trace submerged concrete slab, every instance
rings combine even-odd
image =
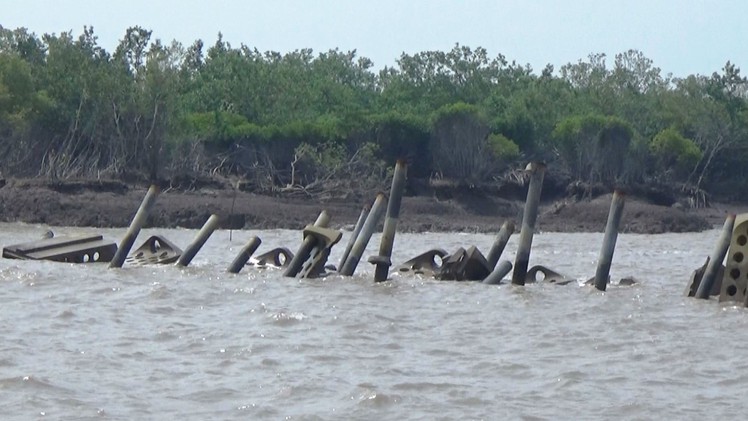
[[[182,250],[177,246],[164,237],[156,235],[149,238],[138,248],[124,260],[128,264],[143,266],[147,265],[166,264],[170,264],[176,262],[182,254]]]
[[[48,238],[32,242],[8,246],[3,248],[3,257],[13,259],[46,260],[62,262],[79,263],[107,262],[111,261],[117,249],[116,243],[106,240],[100,235],[90,235],[88,236],[64,236]]]

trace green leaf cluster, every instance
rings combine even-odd
[[[686,138],[674,128],[667,128],[656,135],[652,140],[650,144],[650,150],[657,159],[659,164],[664,168],[672,168],[679,174],[683,174],[693,169],[703,157],[703,153],[693,141]]]

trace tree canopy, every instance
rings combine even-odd
[[[472,183],[490,182],[529,160],[545,160],[568,175],[572,181],[607,184],[663,181],[725,194],[725,184],[736,188],[748,182],[744,162],[748,157],[748,81],[731,61],[711,75],[691,75],[681,79],[665,75],[641,51],[629,50],[616,55],[610,63],[604,54],[594,54],[556,70],[549,65],[538,73],[501,55],[491,56],[484,48],[456,45],[449,51],[429,51],[401,55],[394,66],[376,70],[370,60],[354,51],[332,50],[318,53],[304,48],[289,52],[260,51],[247,45],[232,46],[219,35],[212,45],[199,40],[188,46],[160,41],[150,30],[137,26],[128,28],[113,53],[99,46],[93,28],[87,27],[78,35],[68,32],[38,36],[23,29],[0,28],[0,168],[3,177],[133,177],[144,180],[219,174],[244,177],[259,188],[313,184],[341,167],[386,177],[384,169],[398,159],[408,159],[414,178],[446,178]]]

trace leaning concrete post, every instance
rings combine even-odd
[[[295,277],[302,268],[304,263],[309,257],[314,247],[316,241],[313,236],[308,236],[303,239],[302,244],[283,273],[284,276],[289,277]],[[327,211],[323,210],[319,215],[314,224],[314,226],[325,228],[329,225],[330,217]]]
[[[731,240],[732,233],[736,216],[733,214],[729,214],[726,219],[722,231],[705,270],[695,296],[702,299],[708,299],[719,269],[727,253]]]
[[[543,163],[534,162],[527,165],[526,169],[530,174],[530,181],[524,210],[521,230],[518,248],[515,260],[514,269],[512,276],[512,284],[525,286],[525,279],[529,263],[529,258],[535,227],[540,199],[544,175],[546,167]]]
[[[484,284],[493,285],[501,283],[504,277],[511,271],[512,267],[512,263],[506,260],[504,260],[499,263],[491,273],[481,282]]]
[[[247,244],[243,247],[227,269],[227,272],[232,273],[239,273],[240,271],[260,245],[262,240],[256,236],[252,236]]]
[[[391,257],[396,231],[405,184],[407,169],[406,161],[398,160],[395,168],[383,231],[380,243],[379,255],[368,260],[376,265],[374,278],[375,282],[381,282],[387,280],[389,268],[391,265]]]
[[[595,288],[601,291],[605,291],[608,280],[619,229],[621,219],[625,202],[625,194],[616,189],[613,194],[604,236],[603,243],[600,253],[594,282]]]
[[[505,221],[502,225],[500,230],[490,250],[486,259],[488,264],[491,269],[495,268],[496,265],[505,248],[505,247],[509,240],[515,229],[515,225],[510,221]]]
[[[142,227],[145,223],[158,195],[160,189],[155,185],[151,185],[148,191],[134,217],[114,256],[110,262],[109,268],[121,268],[137,237]]]
[[[346,261],[339,271],[340,275],[352,276],[365,250],[372,235],[375,230],[384,210],[384,202],[385,198],[383,193],[378,193],[364,224],[356,240]]]
[[[212,234],[218,227],[219,223],[219,217],[213,213],[208,219],[196,236],[183,252],[176,263],[176,265],[185,267],[189,265],[189,264],[205,243]]]
[[[356,240],[361,231],[367,215],[371,207],[367,204],[363,208],[359,217],[355,225],[345,249],[341,258],[338,268],[342,268],[345,263]]]

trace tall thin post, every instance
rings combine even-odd
[[[378,193],[360,233],[357,238],[345,263],[339,271],[340,275],[352,276],[355,271],[358,264],[384,211],[384,205],[385,197],[383,193]]]
[[[625,194],[619,190],[615,190],[613,194],[605,231],[602,247],[600,253],[594,282],[595,288],[601,291],[605,291],[608,280],[619,229],[625,202]]]
[[[137,237],[142,227],[145,223],[159,193],[159,188],[155,185],[151,185],[135,215],[112,260],[110,261],[109,268],[121,268]]]
[[[352,248],[357,238],[360,233],[364,223],[367,215],[370,209],[370,205],[365,204],[356,223],[350,237],[339,263],[338,268],[342,268],[349,255]]]
[[[303,239],[302,244],[284,271],[283,275],[287,277],[295,277],[301,269],[305,261],[308,259],[311,252],[314,247],[316,240],[310,235]],[[319,215],[313,226],[325,228],[329,225],[330,217],[327,211],[323,210]]]
[[[248,242],[240,251],[227,269],[227,273],[239,273],[240,271],[260,245],[262,240],[256,236],[252,236]]]
[[[374,278],[375,282],[381,282],[387,280],[389,269],[391,265],[391,256],[393,248],[405,184],[407,169],[407,163],[403,160],[398,160],[395,168],[383,231],[380,243],[379,255],[369,260],[376,265]]]
[[[695,296],[697,298],[708,299],[717,275],[719,269],[727,253],[730,244],[736,216],[733,214],[729,214],[724,223],[720,236],[711,256],[703,275]]]
[[[493,270],[498,262],[512,234],[514,233],[515,227],[514,223],[510,221],[504,221],[486,258],[489,267]]]
[[[529,164],[526,169],[530,174],[530,178],[527,197],[524,209],[521,232],[512,277],[512,284],[524,286],[529,262],[529,258],[537,217],[544,175],[546,167],[543,163],[534,162]]]
[[[183,252],[176,263],[176,265],[186,267],[192,260],[212,234],[218,227],[219,223],[219,217],[213,213],[208,219],[196,236]]]

